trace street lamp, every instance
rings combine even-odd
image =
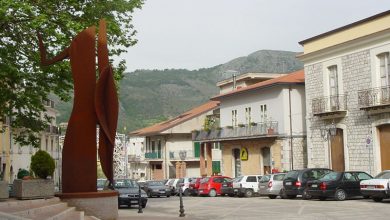
[[[179,213],[180,211],[179,217],[185,217],[185,213],[182,196],[183,193],[182,188],[184,184],[185,183],[181,183],[179,186],[179,192],[180,202]],[[187,152],[185,151],[179,151],[179,156],[181,160],[181,168],[180,170],[182,175],[183,172],[182,167],[184,159],[185,160]]]

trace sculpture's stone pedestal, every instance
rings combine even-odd
[[[9,198],[8,183],[9,182],[4,181],[0,181],[0,199],[5,199]]]
[[[77,207],[77,210],[84,211],[85,215],[94,216],[102,220],[112,220],[117,219],[118,215],[118,192],[110,190],[93,192],[75,193],[66,193],[56,194],[62,201],[67,202],[69,206]]]
[[[14,196],[19,199],[30,199],[45,198],[49,198],[54,197],[54,184],[53,180],[41,179],[35,179],[27,180],[15,179],[13,183],[13,186]]]

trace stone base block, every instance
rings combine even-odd
[[[5,199],[9,198],[8,183],[9,182],[4,181],[0,181],[0,199]]]
[[[13,186],[14,196],[18,199],[28,199],[45,198],[49,198],[54,197],[54,180],[39,179],[23,180],[17,179],[13,181]]]
[[[94,192],[76,193],[65,193],[57,194],[56,196],[60,197],[62,201],[68,203],[69,206],[76,207],[77,210],[85,212],[85,215],[92,216],[96,217],[102,220],[113,220],[118,218],[118,193],[115,191],[107,190],[105,191]]]

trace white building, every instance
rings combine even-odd
[[[358,170],[376,174],[382,170],[390,169],[390,63],[389,59],[390,49],[390,10],[299,42],[304,47],[304,53],[298,57],[305,63],[308,142],[308,159],[310,167],[326,167],[336,170]]]
[[[145,159],[145,137],[130,137],[129,139],[129,143],[127,147],[128,157],[128,170],[130,178],[135,179],[139,179],[144,180],[146,177],[147,162]]]

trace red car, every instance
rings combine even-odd
[[[205,195],[209,195],[210,197],[214,197],[218,195],[221,195],[221,187],[224,182],[227,182],[232,179],[231,178],[226,176],[210,176],[212,177],[207,177],[203,178],[200,182],[200,185],[198,190],[198,194],[203,196]]]
[[[192,179],[190,184],[189,189],[190,194],[194,196],[194,195],[198,195],[198,191],[200,184],[200,182],[202,178],[200,177]]]

